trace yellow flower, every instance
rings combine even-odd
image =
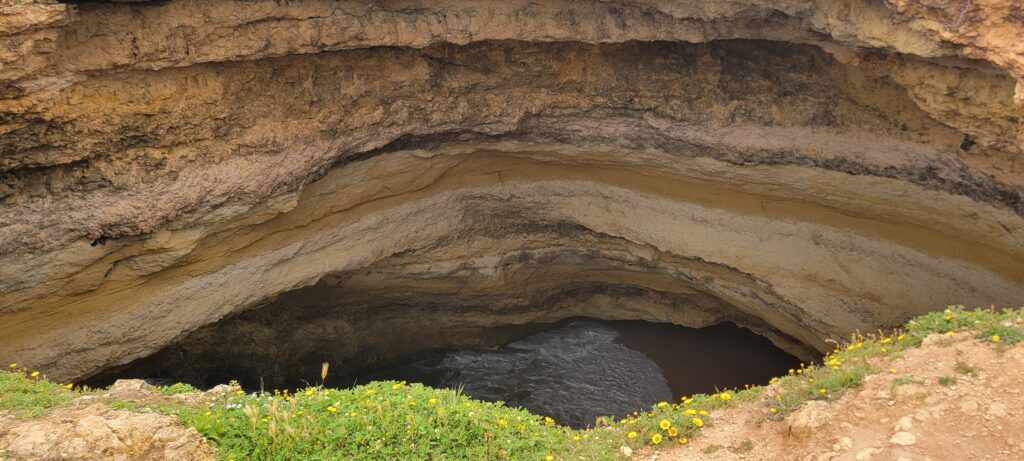
[[[666,430],[670,428],[671,427],[671,423],[666,419],[662,419],[659,423],[659,427],[661,427],[661,429]]]
[[[30,375],[31,377],[35,377],[39,376],[40,373],[37,371],[33,371]]]
[[[674,437],[678,435],[678,429],[674,427],[672,427],[668,430],[668,434],[670,437]]]
[[[703,420],[702,419],[698,417],[694,417],[693,419],[692,417],[692,421],[695,426],[699,428],[703,426],[704,424]]]
[[[64,387],[68,389],[72,389],[73,387],[73,383],[69,383],[64,386]]]
[[[823,388],[819,389],[819,391],[821,394],[825,394],[827,393],[827,389],[826,388]]]
[[[662,438],[661,434],[656,433],[651,436],[651,439],[652,443],[656,444],[660,444],[662,442]]]
[[[328,406],[327,409],[327,411],[331,412],[335,412],[337,409],[333,406]]]
[[[545,458],[546,461],[552,461],[554,459],[553,456],[549,455],[548,454]]]
[[[406,384],[406,381],[402,381],[392,385],[392,390],[396,390]]]
[[[901,334],[897,336],[897,340],[899,341],[902,341],[905,337],[905,335],[903,334]]]
[[[444,413],[444,409],[442,408],[438,408],[437,410],[437,414],[439,414],[439,415]]]
[[[17,363],[12,363],[8,365],[9,368],[13,368],[17,367]]]
[[[693,399],[692,398],[688,398],[684,400],[684,404],[690,405],[693,401]]]
[[[881,348],[881,352],[887,352],[887,348],[883,347]]]
[[[581,440],[579,436],[574,434],[573,439],[575,442],[579,442]]]
[[[890,337],[886,337],[880,342],[883,344],[887,344],[891,342],[892,340],[892,338]]]
[[[999,342],[1001,339],[999,335],[993,335],[991,338],[993,342]]]
[[[954,333],[953,331],[948,331],[947,334],[948,337],[952,337]]]
[[[890,368],[889,372],[894,374],[897,373],[897,369],[895,368]]]
[[[691,409],[686,409],[684,412],[684,414],[689,415],[696,415],[697,412],[695,410]]]
[[[212,414],[212,412],[208,411],[207,410],[204,414],[204,416],[211,416]]]
[[[689,440],[685,437],[681,437],[680,439],[679,437],[679,443],[682,444],[686,444],[688,441]]]
[[[723,392],[719,394],[719,395],[722,400],[726,400],[727,401],[731,399],[731,397],[730,393],[727,392]]]
[[[240,389],[236,391],[236,395],[240,395],[239,396],[244,394],[244,391]]]
[[[629,439],[633,439],[637,437],[639,435],[634,431],[632,431],[628,433],[627,436]]]
[[[376,392],[376,390],[374,389],[369,389],[366,391],[366,395],[374,395]]]
[[[551,418],[547,416],[545,416],[544,419],[544,424],[547,425],[552,425],[554,424],[554,420]]]
[[[776,408],[772,408],[771,407],[770,412],[774,414],[775,412],[776,414],[778,410]]]
[[[708,416],[708,412],[704,410],[702,410],[698,413],[702,416]]]
[[[430,398],[428,401],[429,404],[432,405],[436,404],[437,400],[436,398]]]
[[[304,394],[308,397],[309,396],[313,395],[314,391],[313,389],[307,389]]]
[[[660,402],[657,405],[658,408],[662,408],[668,405],[668,403],[664,401]]]

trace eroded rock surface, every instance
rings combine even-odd
[[[252,351],[303,338],[338,338],[339,355],[385,358],[485,328],[582,316],[660,320],[696,327],[730,319],[805,357],[851,331],[886,327],[945,304],[1017,304],[1024,298],[1024,106],[1019,102],[1024,18],[1013,0],[957,1],[800,0],[555,2],[341,2],[282,2],[3,3],[0,12],[0,353],[67,381],[140,359],[192,335],[266,333]],[[238,331],[210,330],[220,319],[248,312]],[[386,335],[419,338],[395,345]]]
[[[176,417],[157,413],[138,413],[125,410],[114,410],[102,404],[56,410],[47,416],[27,421],[21,421],[0,415],[0,450],[21,460],[65,460],[86,461],[113,460],[168,461],[193,460],[197,461],[214,460],[213,451],[202,436],[193,428],[184,428]]]

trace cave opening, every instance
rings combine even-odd
[[[471,397],[487,401],[498,401],[551,417],[560,423],[576,427],[592,425],[601,416],[621,417],[649,409],[660,402],[675,402],[697,393],[715,393],[725,389],[743,389],[749,386],[766,384],[773,378],[801,365],[800,360],[775,346],[764,337],[730,323],[724,323],[698,328],[634,320],[606,321],[585,318],[565,320],[544,330],[491,349],[457,349],[438,351],[420,359],[369,371],[349,378],[351,384],[382,380],[415,382],[438,388],[458,389]]]
[[[768,338],[726,320],[695,329],[663,322],[629,319],[607,320],[593,317],[573,316],[554,321],[466,328],[455,331],[441,323],[419,325],[414,333],[401,327],[377,345],[407,343],[389,351],[364,345],[352,349],[338,346],[352,341],[336,334],[345,329],[332,328],[325,319],[336,317],[337,311],[297,313],[295,308],[275,312],[265,307],[217,322],[152,355],[99,374],[81,383],[94,387],[111,385],[116,379],[144,379],[153,384],[186,383],[202,389],[237,380],[246,391],[296,390],[312,385],[345,388],[380,380],[408,381],[433,387],[456,389],[475,399],[501,402],[553,418],[561,424],[577,427],[591,426],[601,416],[623,417],[665,401],[671,402],[690,395],[767,384],[769,380],[801,365],[801,359],[776,346]],[[400,321],[393,311],[365,320],[381,324],[380,317]],[[323,361],[332,365],[325,381],[317,373]],[[411,310],[413,318],[423,318],[423,307]],[[345,320],[358,324],[359,312]],[[436,338],[423,343],[409,338]]]

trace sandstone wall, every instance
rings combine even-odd
[[[311,0],[64,4],[42,1],[0,5],[0,355],[44,369],[57,379],[78,379],[149,355],[225,318],[258,307],[290,319],[305,312],[331,313],[350,353],[396,354],[370,325],[391,325],[391,333],[428,331],[432,317],[466,327],[553,320],[575,315],[658,320],[693,325],[734,320],[803,355],[850,331],[884,327],[945,304],[1017,304],[1024,298],[1024,105],[1019,103],[1024,20],[1015,1],[974,1],[965,13],[960,2],[867,0],[672,2],[666,0],[517,2],[343,2]],[[365,321],[374,312],[403,312],[392,306],[408,306],[407,326]]]

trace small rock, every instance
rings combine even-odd
[[[978,414],[979,405],[976,400],[965,400],[960,403],[960,409],[964,414],[973,416]]]
[[[223,384],[219,384],[210,389],[205,392],[209,394],[217,396],[222,395],[228,395],[233,394],[237,391],[242,389],[237,385]]]
[[[846,451],[850,450],[853,446],[853,440],[849,437],[841,437],[833,446],[833,450],[838,451]]]
[[[914,383],[896,386],[893,392],[894,396],[898,400],[917,397],[923,397],[930,394],[929,390],[924,386]]]
[[[916,444],[916,436],[909,432],[897,432],[890,438],[890,443],[897,445],[906,446],[910,446]]]
[[[902,416],[893,426],[893,431],[897,432],[902,431],[906,431],[910,430],[913,426],[913,422],[911,417],[907,416]]]
[[[987,420],[988,419],[1006,416],[1006,404],[999,402],[995,402],[990,405],[986,415]]]
[[[870,460],[873,456],[881,451],[879,448],[871,447],[872,448],[867,448],[860,451],[856,453],[855,458],[858,461],[865,461]]]
[[[631,457],[632,455],[632,450],[630,447],[623,445],[624,446],[620,446],[619,450],[622,455],[626,457]]]
[[[940,405],[944,403],[947,397],[940,395],[936,394],[932,394],[925,398],[925,403],[930,406]]]
[[[827,410],[827,404],[822,401],[812,401],[807,403],[799,410],[785,419],[788,426],[788,435],[796,437],[807,436],[811,434],[818,428],[828,423],[831,418],[831,416]]]

